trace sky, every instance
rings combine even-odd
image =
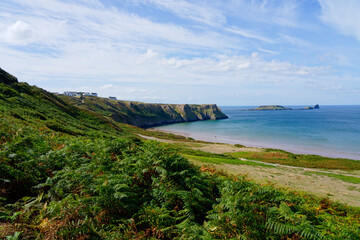
[[[96,92],[102,97],[115,96],[119,99],[160,103],[193,103],[198,104],[215,103],[221,106],[252,106],[268,104],[293,105],[335,105],[360,104],[360,0],[191,0],[1,0],[0,5],[0,67],[24,81],[52,92],[75,91]]]

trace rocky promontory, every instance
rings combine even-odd
[[[146,103],[130,101],[111,100],[103,98],[87,96],[83,99],[72,97],[63,96],[63,98],[75,105],[98,113],[111,119],[116,122],[124,123],[144,128],[165,124],[195,121],[202,120],[211,120],[224,119],[228,118],[216,104],[204,104],[200,105],[192,104],[162,104]]]

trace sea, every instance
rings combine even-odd
[[[272,148],[284,150],[295,153],[320,155],[328,157],[353,159],[360,160],[360,105],[332,106],[329,105],[325,106],[320,105],[320,109],[308,110],[296,110],[306,106],[284,106],[295,109],[293,110],[261,111],[246,111],[249,109],[256,108],[256,106],[224,106],[220,109],[230,118],[221,120],[214,120],[190,122],[173,124],[156,127],[155,129],[177,133],[199,140],[237,144],[241,144],[250,147]]]

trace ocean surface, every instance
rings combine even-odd
[[[230,143],[234,144],[238,143],[251,147],[258,147],[282,149],[295,153],[314,154],[323,156],[355,159],[360,161],[360,106],[320,106],[320,109],[310,110],[257,111],[244,111],[258,106],[231,106],[221,107],[222,111],[229,117],[228,119],[191,122],[187,123],[180,123],[156,127],[156,129],[174,132],[201,140]],[[286,106],[294,109],[298,109],[306,106]]]

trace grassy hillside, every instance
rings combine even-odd
[[[95,112],[102,115],[115,122],[125,123],[141,127],[149,127],[157,125],[190,121],[223,119],[228,117],[214,104],[195,105],[181,104],[183,105],[172,104],[153,104],[137,102],[111,100],[103,98],[86,96],[79,98],[65,96],[61,95],[60,97],[65,101],[66,101],[77,107]]]
[[[112,122],[97,113],[70,105],[53,95],[43,90],[24,83],[18,83],[14,77],[0,70],[0,238],[17,239],[359,239],[360,235],[359,223],[360,215],[359,209],[346,206],[323,199],[267,185],[260,185],[250,181],[243,177],[236,177],[216,171],[210,167],[197,168],[177,153],[177,149],[151,141],[144,141],[134,137],[134,132],[142,132],[138,128]],[[201,156],[201,152],[188,152]]]

